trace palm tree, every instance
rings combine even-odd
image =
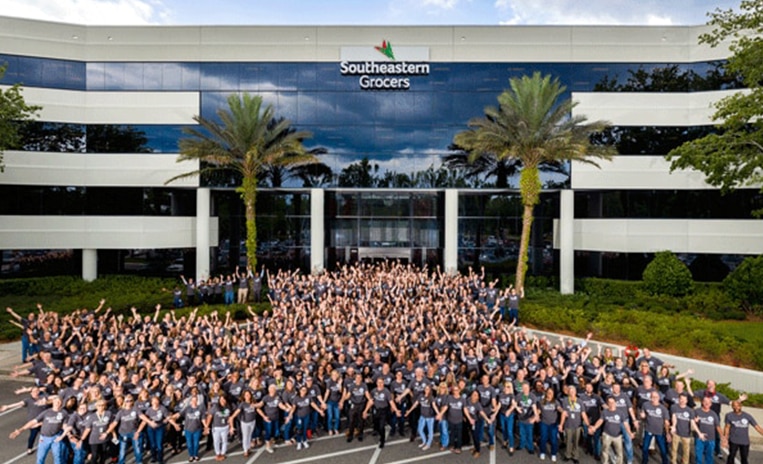
[[[228,108],[218,110],[217,115],[221,122],[214,121],[197,115],[193,118],[201,128],[188,128],[184,132],[190,136],[179,141],[180,154],[177,161],[201,161],[199,169],[173,177],[166,184],[178,179],[225,170],[237,172],[241,177],[241,185],[237,190],[241,195],[245,208],[247,238],[246,242],[248,263],[252,268],[256,267],[257,234],[255,209],[259,177],[268,169],[275,166],[290,166],[315,162],[316,158],[305,150],[301,141],[312,136],[309,132],[292,130],[290,120],[275,117],[273,107],[269,105],[263,107],[262,97],[245,93],[240,96],[232,93],[227,100]]]
[[[564,160],[575,160],[596,165],[594,158],[609,159],[615,154],[611,146],[591,145],[590,136],[606,127],[608,123],[601,121],[587,123],[584,116],[570,116],[575,104],[569,99],[558,101],[566,89],[558,80],[535,72],[532,77],[510,78],[510,88],[498,97],[499,107],[486,107],[484,117],[474,118],[468,122],[469,129],[455,135],[454,143],[468,151],[473,161],[486,154],[492,154],[497,160],[514,159],[522,163],[519,186],[523,207],[523,215],[519,254],[514,286],[520,290],[524,284],[534,205],[538,204],[542,188],[538,168],[543,164],[554,164]]]

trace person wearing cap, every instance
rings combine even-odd
[[[35,418],[27,422],[20,428],[16,429],[9,435],[10,439],[14,439],[20,435],[23,431],[39,427],[41,436],[38,444],[36,460],[37,464],[43,464],[49,452],[53,454],[54,464],[65,464],[65,452],[63,439],[70,427],[67,422],[69,415],[67,411],[63,409],[63,402],[60,397],[54,396],[51,401],[52,407],[43,411]]]
[[[109,427],[107,433],[110,434],[116,430],[119,440],[119,453],[118,464],[125,464],[125,460],[127,455],[128,446],[132,447],[136,463],[142,463],[142,443],[140,439],[142,430],[145,426],[144,422],[140,420],[140,412],[136,406],[134,399],[130,394],[124,397],[121,409],[116,414],[113,421]]]
[[[742,411],[742,406],[741,401],[736,400],[731,403],[732,411],[726,414],[724,420],[725,426],[723,436],[723,440],[728,446],[729,450],[729,454],[726,461],[727,464],[734,464],[738,452],[740,456],[741,464],[749,464],[749,452],[750,446],[749,429],[753,427],[759,434],[763,435],[763,429],[749,413]]]

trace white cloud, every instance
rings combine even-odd
[[[589,0],[583,5],[576,1],[564,0],[547,0],[540,2],[533,0],[495,0],[494,5],[501,19],[500,23],[505,25],[526,24],[579,25],[608,25],[631,24],[668,25],[677,23],[676,17],[684,13],[679,5],[668,2],[649,0],[638,1],[628,0]]]
[[[426,7],[431,6],[444,9],[453,9],[459,2],[459,0],[421,0],[422,5]]]
[[[167,11],[159,0],[3,0],[2,14],[9,16],[90,25],[133,25],[154,24],[162,22]]]

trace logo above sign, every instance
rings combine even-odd
[[[383,40],[381,45],[372,47],[341,47],[340,74],[347,76],[359,76],[359,85],[362,90],[408,90],[411,85],[411,76],[424,76],[429,74],[429,49],[425,47],[396,47],[393,52],[391,41]],[[379,53],[388,59],[379,63]]]

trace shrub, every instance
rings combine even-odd
[[[745,320],[746,314],[740,310],[737,302],[727,293],[717,287],[706,287],[684,298],[685,306],[685,310],[696,315],[701,315],[710,319],[717,320]]]
[[[750,312],[758,312],[763,305],[763,284],[763,256],[745,258],[740,265],[723,280],[723,286],[727,293],[738,302],[745,311]]]
[[[663,251],[655,254],[654,258],[646,267],[642,275],[643,283],[645,290],[654,295],[683,296],[691,293],[693,286],[693,282],[691,273],[686,265],[682,262],[670,251]]]
[[[633,301],[636,297],[638,292],[642,286],[640,282],[609,279],[593,278],[584,278],[577,281],[577,286],[579,290],[592,296],[608,298],[612,298],[614,301],[623,302]]]

